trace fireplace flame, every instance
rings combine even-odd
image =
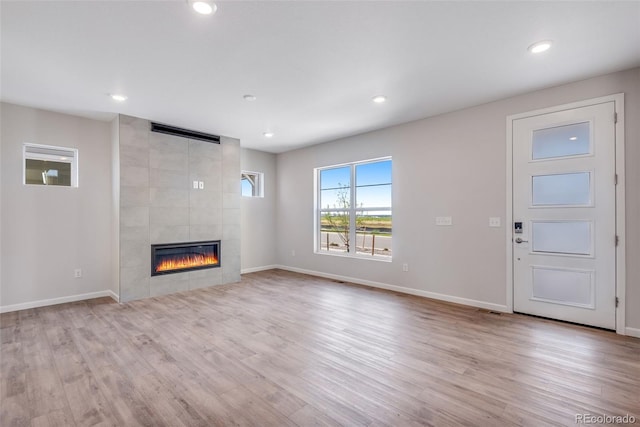
[[[210,265],[218,265],[218,258],[213,254],[186,254],[170,258],[165,258],[156,266],[155,271],[158,272],[185,269]]]

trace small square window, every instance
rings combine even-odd
[[[241,183],[242,193],[241,193],[243,197],[263,197],[264,193],[263,182],[264,174],[259,172],[255,172],[243,171],[241,175]]]
[[[76,187],[78,186],[78,177],[77,170],[78,150],[63,147],[59,147],[31,144],[24,144],[23,151],[23,183],[29,185],[46,185]]]

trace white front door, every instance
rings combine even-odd
[[[610,329],[616,328],[616,236],[615,163],[615,103],[611,101],[556,112],[515,119],[512,123],[513,165],[513,297],[514,311]]]

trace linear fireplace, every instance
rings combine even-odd
[[[176,273],[211,268],[220,267],[221,244],[219,240],[217,241],[207,241],[151,245],[151,276]]]

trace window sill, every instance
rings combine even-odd
[[[317,255],[346,258],[361,260],[367,260],[379,262],[392,263],[392,256],[381,256],[375,257],[370,255],[348,254],[336,252],[318,251],[317,250],[313,252]]]
[[[73,189],[75,188],[79,188],[79,186],[77,185],[66,185],[46,184],[37,184],[23,183],[22,185],[26,187],[37,188],[69,188]]]

